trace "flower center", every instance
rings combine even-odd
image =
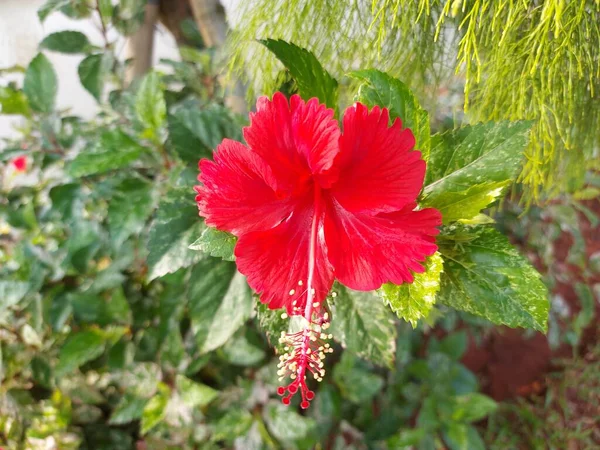
[[[308,407],[315,394],[308,387],[306,383],[307,376],[310,372],[317,381],[321,381],[325,373],[323,360],[326,354],[334,351],[324,340],[332,338],[323,332],[329,327],[329,320],[328,313],[323,310],[322,306],[315,298],[314,278],[319,222],[321,214],[321,193],[320,188],[316,182],[314,188],[314,214],[311,225],[309,244],[308,275],[305,293],[306,301],[303,318],[303,329],[295,333],[287,334],[283,331],[279,342],[285,344],[285,352],[280,358],[278,374],[281,380],[289,376],[291,382],[286,386],[279,387],[277,392],[281,396],[283,404],[289,404],[293,395],[300,391],[302,399],[300,406],[304,409]],[[290,295],[295,295],[295,287],[290,291]],[[298,282],[298,287],[303,285],[302,280]]]

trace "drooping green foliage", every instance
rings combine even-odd
[[[528,186],[527,199],[539,199],[544,188],[546,197],[561,191],[577,189],[583,181],[585,161],[592,159],[600,141],[600,110],[598,94],[600,90],[600,4],[593,0],[564,1],[560,0],[534,1],[380,0],[315,2],[303,0],[286,1],[261,0],[241,5],[231,45],[235,56],[231,67],[244,67],[257,91],[270,91],[276,86],[277,64],[252,41],[265,36],[292,41],[311,50],[337,78],[351,67],[377,67],[405,81],[432,112],[446,107],[437,99],[449,89],[461,88],[464,92],[464,108],[474,121],[531,119],[536,121],[519,180]],[[245,54],[250,48],[252,57],[245,60]]]

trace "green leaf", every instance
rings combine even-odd
[[[491,227],[480,227],[471,231],[475,234],[469,241],[454,244],[446,243],[439,247],[445,262],[439,299],[443,303],[454,308],[481,316],[497,324],[502,324],[512,327],[526,327],[545,332],[547,328],[549,303],[547,297],[547,290],[538,273],[516,249],[511,245],[506,237]]]
[[[265,422],[269,430],[275,438],[288,444],[285,448],[290,448],[289,443],[295,441],[307,438],[316,428],[316,423],[314,419],[300,415],[299,413],[279,402],[272,401],[267,404],[263,413]],[[312,446],[308,446],[305,448],[312,448]]]
[[[58,362],[55,371],[57,377],[61,377],[73,371],[85,363],[94,359],[101,355],[105,349],[106,341],[106,336],[99,330],[88,330],[72,334],[60,350]]]
[[[479,124],[465,127],[442,134],[433,136],[431,155],[428,164],[422,205],[434,207],[443,211],[445,224],[459,219],[470,219],[478,214],[480,210],[487,206],[501,195],[504,188],[512,183],[515,179],[522,161],[525,148],[528,143],[528,138],[531,122],[522,121]]]
[[[473,393],[454,397],[455,404],[453,408],[452,419],[458,422],[475,422],[481,420],[494,412],[497,408],[497,403],[489,397],[479,393]]]
[[[241,131],[242,123],[238,117],[234,116],[224,107],[217,105],[212,105],[203,108],[197,100],[186,100],[173,107],[168,117],[169,139],[169,145],[179,156],[182,160],[196,164],[203,157],[210,157],[213,151],[225,137],[240,141],[242,137]]]
[[[393,316],[386,305],[373,293],[353,291],[338,285],[335,302],[330,301],[332,316],[330,333],[349,351],[382,366],[393,367],[396,344],[396,330]]]
[[[431,197],[426,197],[421,203],[422,206],[429,206],[434,207],[440,211],[442,215],[443,224],[448,224],[459,220],[465,222],[478,216],[481,211],[490,205],[502,196],[506,187],[510,185],[512,181],[509,180],[501,182],[484,182],[480,184],[470,186],[466,189],[459,192],[442,192]]]
[[[207,227],[202,234],[194,243],[189,246],[190,249],[203,251],[214,257],[218,257],[228,261],[235,261],[234,248],[237,241],[237,238],[229,233],[211,227]]]
[[[43,54],[39,53],[30,63],[26,71],[24,81],[23,91],[27,97],[30,105],[33,110],[43,113],[49,113],[54,109],[55,101],[58,88],[56,73],[50,61]]]
[[[53,33],[45,37],[40,44],[40,48],[68,54],[84,53],[91,45],[86,35],[78,31],[72,31],[68,30]]]
[[[98,0],[98,8],[100,15],[102,19],[105,23],[110,22],[111,19],[113,14],[113,9],[112,0]]]
[[[234,439],[245,434],[251,426],[253,422],[253,416],[247,410],[239,408],[235,408],[226,413],[214,426],[212,437],[212,441],[222,441],[233,442]]]
[[[167,410],[167,406],[170,395],[170,391],[167,385],[163,383],[159,383],[157,392],[144,407],[141,420],[141,435],[145,434],[164,420]]]
[[[370,372],[360,360],[347,352],[344,352],[340,362],[334,366],[333,377],[343,396],[353,403],[359,404],[363,404],[368,402],[383,388],[384,382],[380,376]]]
[[[223,353],[225,357],[231,364],[239,366],[255,366],[265,358],[265,352],[262,347],[264,345],[257,334],[249,328],[242,328],[237,332],[235,336],[228,341],[223,348]]]
[[[193,408],[202,407],[207,405],[211,402],[218,396],[218,392],[210,387],[200,383],[195,382],[184,376],[178,374],[176,377],[176,386],[182,400],[188,407]]]
[[[225,344],[250,316],[252,309],[252,294],[243,276],[237,272],[234,263],[209,258],[198,263],[194,268],[191,276],[189,292],[191,322],[196,341],[201,353],[209,352]]]
[[[7,115],[15,114],[16,115],[22,115],[28,117],[30,114],[30,110],[27,98],[23,92],[15,88],[9,84],[8,86],[0,86],[0,113]]]
[[[338,85],[337,81],[325,70],[315,56],[308,50],[282,40],[265,39],[258,41],[269,49],[283,64],[287,68],[297,84],[300,96],[305,100],[316,97],[329,108],[337,109]]]
[[[152,184],[140,178],[127,178],[120,183],[116,188],[110,201],[108,209],[108,220],[111,237],[116,246],[120,245],[124,242],[132,235],[140,233],[144,228],[147,220],[152,213],[154,208],[153,189]]]
[[[267,305],[261,302],[257,298],[256,305],[256,312],[258,321],[261,329],[265,333],[270,344],[275,349],[278,354],[284,354],[283,349],[285,345],[279,342],[281,332],[289,333],[290,320],[287,318],[282,318],[282,313],[283,309],[274,310],[270,309]]]
[[[1,312],[15,305],[21,301],[27,293],[29,289],[29,284],[25,282],[6,280],[0,280],[0,312]]]
[[[74,177],[80,177],[100,174],[109,171],[123,168],[128,166],[139,158],[145,149],[137,142],[121,130],[110,130],[102,132],[99,141],[92,149],[85,149],[75,157],[68,167],[68,173]]]
[[[144,409],[149,400],[149,399],[137,396],[129,393],[125,393],[116,407],[111,416],[109,422],[110,424],[119,425],[131,422],[142,418]]]
[[[188,248],[190,244],[196,236],[200,235],[204,227],[203,222],[198,216],[197,206],[195,205],[193,191],[182,188],[175,188],[168,191],[163,197],[158,207],[158,211],[149,231],[148,246],[149,254],[147,259],[149,270],[148,276],[150,280],[192,265],[204,257],[203,253],[193,251]]]
[[[485,450],[486,446],[479,435],[477,430],[474,427],[460,423],[456,423],[450,422],[444,426],[443,434],[444,440],[450,450]]]
[[[136,94],[135,104],[135,108],[138,118],[146,128],[145,132],[149,138],[156,138],[160,136],[160,131],[166,120],[166,105],[161,80],[159,74],[155,72],[149,72],[142,80]]]
[[[405,283],[401,285],[395,285],[391,283],[385,284],[377,291],[387,305],[401,318],[410,322],[414,329],[421,318],[426,318],[433,307],[440,287],[440,279],[443,268],[443,261],[439,253],[437,252],[428,258],[425,264],[425,273],[414,273],[414,283]]]
[[[105,80],[113,60],[111,55],[107,53],[102,54],[93,54],[88,56],[82,60],[78,67],[78,73],[81,84],[97,101],[101,101],[102,95],[104,91]]]
[[[40,22],[44,22],[48,15],[61,8],[65,6],[68,6],[71,0],[47,0],[38,10],[37,12]]]
[[[377,105],[388,109],[392,120],[400,118],[403,128],[410,128],[414,134],[416,142],[415,149],[421,151],[424,160],[428,161],[430,150],[430,126],[428,113],[421,106],[408,87],[399,80],[383,72],[376,70],[363,70],[351,72],[347,75],[362,82],[354,99],[370,107]]]

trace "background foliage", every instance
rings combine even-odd
[[[193,200],[198,158],[210,156],[213,148],[225,137],[239,140],[245,120],[224,108],[224,91],[216,80],[214,51],[182,46],[181,61],[163,61],[172,69],[167,73],[152,72],[126,88],[122,80],[126,64],[116,57],[113,41],[95,48],[82,33],[67,31],[48,35],[40,44],[40,52],[24,71],[23,83],[0,87],[1,113],[23,115],[21,136],[2,147],[0,218],[0,443],[8,448],[155,449],[198,448],[423,448],[478,449],[496,442],[542,442],[550,429],[534,420],[528,403],[517,413],[524,432],[515,434],[510,418],[517,406],[500,405],[482,393],[479,378],[464,366],[466,351],[495,332],[489,321],[545,331],[548,304],[545,291],[565,274],[552,265],[556,258],[546,243],[567,227],[576,242],[568,256],[586,274],[578,289],[581,306],[566,317],[554,301],[549,329],[557,346],[577,347],[594,316],[593,282],[599,269],[588,253],[578,214],[599,222],[589,203],[600,188],[596,174],[590,171],[583,187],[549,209],[531,208],[525,217],[521,208],[510,203],[497,214],[501,226],[493,227],[488,206],[495,206],[516,179],[531,122],[489,123],[444,130],[444,120],[428,113],[404,83],[383,72],[362,69],[341,77],[352,65],[340,52],[338,70],[325,71],[313,53],[281,40],[262,41],[285,66],[286,92],[318,97],[334,108],[353,99],[384,106],[412,127],[430,167],[420,202],[443,210],[445,219],[438,253],[428,260],[428,271],[411,286],[384,285],[378,293],[358,293],[336,285],[329,301],[335,352],[327,361],[328,374],[306,414],[280,404],[276,395],[278,359],[273,350],[280,332],[296,326],[258,302],[234,267],[232,236],[204,227]],[[44,51],[84,54],[78,72],[82,85],[99,101],[100,113],[89,122],[56,109],[57,76]],[[126,36],[140,25],[142,2],[48,2],[39,14],[41,20],[56,12],[78,18],[93,15]],[[511,232],[522,246],[543,255],[545,282],[498,229]],[[24,154],[29,164],[26,173],[16,172],[9,161]],[[373,28],[384,52],[392,34]],[[581,424],[581,442],[596,442],[586,423]],[[586,386],[590,377],[584,366],[572,367]],[[566,437],[557,435],[557,449]],[[385,23],[384,31],[400,25]],[[430,127],[444,132],[431,136]]]

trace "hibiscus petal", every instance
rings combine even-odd
[[[296,207],[289,218],[271,230],[246,234],[239,239],[235,249],[236,261],[239,271],[247,277],[248,284],[260,295],[260,299],[272,309],[286,307],[290,315],[303,315],[306,303],[307,295],[311,228],[315,209],[312,201],[312,194],[306,196]],[[321,213],[318,237],[315,249],[314,273],[312,288],[316,290],[312,301],[320,302],[325,298],[333,283],[333,270],[326,257],[326,250],[322,230],[322,215]]]
[[[376,106],[370,111],[363,105],[358,103],[344,111],[343,132],[339,142],[340,152],[333,166],[339,170],[339,178],[332,188],[333,195],[346,210],[353,212],[368,212],[372,214],[397,210],[414,201],[422,186],[425,174],[425,163],[421,158],[421,152],[412,151],[416,140],[409,129],[402,130],[400,119],[396,119],[391,127],[388,127],[389,119],[388,110]]]
[[[228,231],[238,236],[251,231],[270,229],[291,214],[292,205],[288,200],[279,196],[275,189],[276,181],[270,167],[256,154],[240,143],[226,138],[214,151],[214,161],[204,159],[199,162],[200,173],[198,180],[204,185],[195,187],[197,194],[196,198],[200,215],[206,218],[206,223],[219,229]]]
[[[273,100],[263,97],[258,99],[256,113],[250,114],[251,124],[244,129],[244,137],[250,148],[269,164],[278,180],[280,189],[297,190],[303,188],[311,174],[318,174],[330,168],[337,153],[340,131],[332,109],[328,109],[315,98],[305,102],[297,95],[292,96],[289,103],[284,95],[278,92],[273,95]]]
[[[437,226],[441,224],[440,212],[431,208],[413,212],[414,203],[394,213],[378,216],[362,213],[352,214],[333,198],[326,212],[324,229],[329,260],[335,269],[336,278],[343,284],[355,290],[368,291],[376,289],[386,282],[397,284],[414,281],[413,272],[420,273],[425,271],[421,263],[437,250],[433,237],[438,234]]]

